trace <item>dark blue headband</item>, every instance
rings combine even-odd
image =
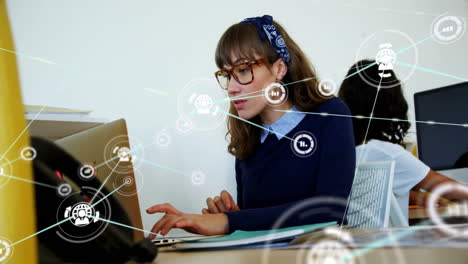
[[[262,17],[257,17],[244,19],[241,23],[247,23],[256,25],[257,31],[261,39],[264,40],[268,37],[268,39],[274,49],[285,62],[288,66],[290,63],[290,56],[289,51],[283,38],[280,33],[273,24],[273,20],[272,16],[266,15]]]

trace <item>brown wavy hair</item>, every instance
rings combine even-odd
[[[311,111],[326,100],[318,92],[318,82],[315,71],[303,52],[287,33],[282,26],[275,22],[272,23],[282,35],[289,50],[291,60],[287,72],[282,81],[286,84],[288,91],[288,101],[294,105],[301,111]],[[257,32],[256,26],[252,24],[239,23],[231,26],[224,33],[218,43],[215,55],[215,62],[220,69],[226,66],[232,66],[231,56],[232,52],[236,57],[250,60],[254,60],[256,55],[264,59],[266,66],[271,69],[272,66],[280,57],[272,47],[268,40],[261,40]],[[228,116],[226,138],[230,137],[230,141],[227,151],[239,159],[245,159],[253,155],[260,142],[261,129],[236,118]],[[238,116],[237,111],[231,101],[229,112],[233,115]],[[260,117],[258,115],[248,121],[261,125]],[[314,78],[306,81],[300,81],[309,78]],[[297,81],[301,82],[293,83]]]

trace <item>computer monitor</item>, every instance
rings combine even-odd
[[[421,121],[432,121],[427,123],[416,122],[418,151],[418,155],[421,161],[422,161],[434,170],[442,171],[443,170],[463,169],[468,171],[468,165],[467,161],[468,157],[468,82],[457,84],[417,93],[414,95],[415,113],[416,120]],[[445,123],[443,124],[432,124],[432,122]]]

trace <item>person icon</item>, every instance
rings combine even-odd
[[[84,209],[80,209],[78,212],[78,217],[75,222],[75,225],[78,226],[85,226],[89,224],[89,219],[86,214],[86,211]]]

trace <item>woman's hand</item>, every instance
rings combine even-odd
[[[229,211],[236,211],[240,210],[239,208],[234,201],[232,197],[227,191],[223,190],[220,194],[220,196],[215,196],[217,197],[211,198],[211,197],[206,200],[207,206],[209,208],[206,208],[202,209],[202,213],[205,214],[217,214]]]
[[[166,213],[158,222],[156,222],[151,230],[152,234],[150,234],[149,239],[154,239],[157,233],[165,235],[173,228],[180,228],[192,233],[210,236],[211,235],[220,235],[228,233],[228,217],[224,214],[209,214],[205,215],[189,214],[185,214],[177,210],[171,205],[166,203],[153,206],[146,210],[148,214],[161,213]]]

